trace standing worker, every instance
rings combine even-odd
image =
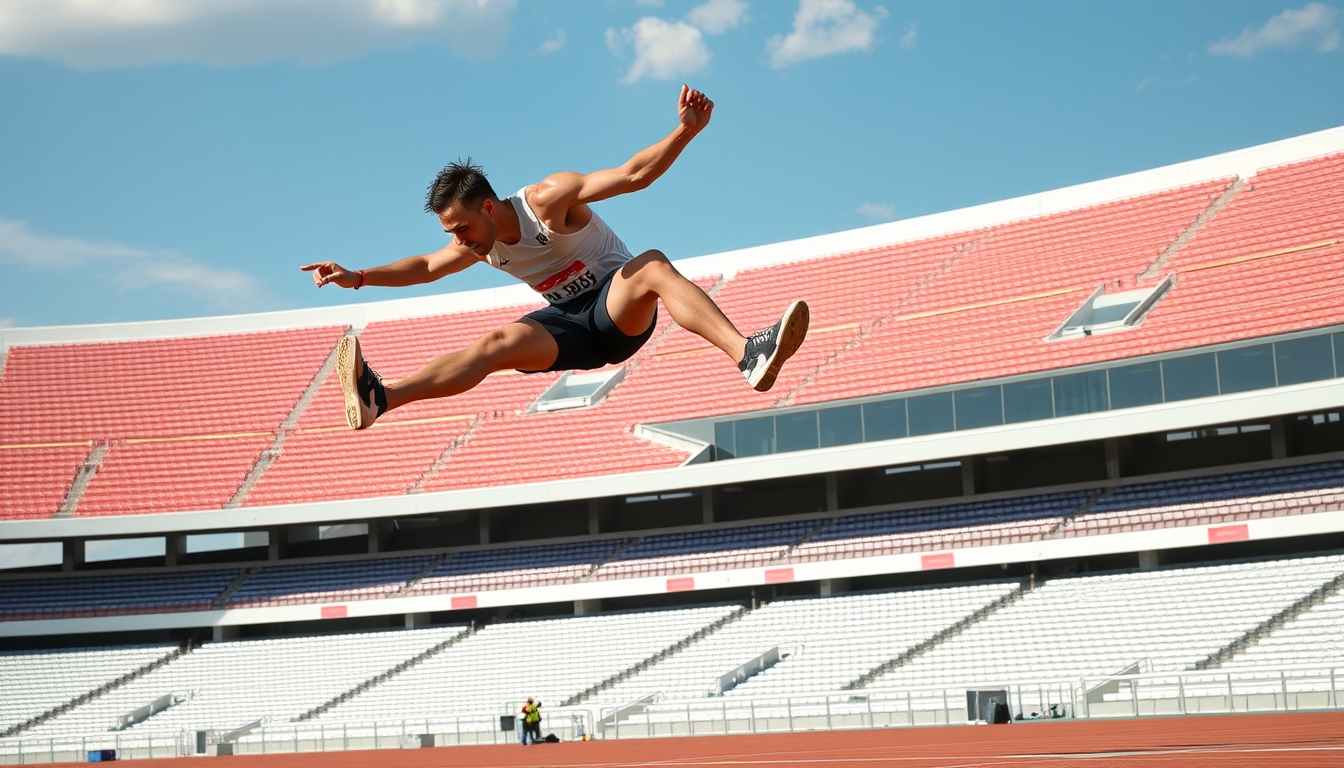
[[[540,719],[539,704],[535,702],[533,698],[528,698],[521,711],[523,721],[522,726],[521,743],[526,746],[530,739],[533,744],[540,742]]]

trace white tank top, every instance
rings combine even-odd
[[[577,232],[570,234],[555,233],[542,223],[527,203],[525,187],[506,200],[517,211],[521,233],[520,242],[510,245],[496,241],[486,259],[489,264],[527,283],[551,304],[562,303],[588,292],[600,284],[606,276],[633,258],[627,247],[594,212],[588,224]]]

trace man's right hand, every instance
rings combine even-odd
[[[334,262],[326,261],[302,266],[301,270],[311,272],[315,283],[319,288],[329,283],[333,283],[344,288],[354,288],[360,283],[360,277],[358,271],[349,271]]]

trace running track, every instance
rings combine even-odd
[[[1134,720],[1032,722],[995,726],[965,726],[600,741],[526,747],[513,745],[220,757],[220,768],[316,768],[320,766],[348,766],[355,768],[436,768],[447,765],[465,768],[541,768],[571,766],[653,768],[709,768],[717,766],[754,766],[758,768],[867,768],[878,766],[988,768],[994,766],[1136,766],[1147,768],[1162,766],[1344,766],[1344,712],[1154,718]],[[203,768],[198,758],[129,762],[149,768]]]

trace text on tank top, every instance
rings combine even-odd
[[[581,295],[601,284],[604,278],[633,257],[626,246],[595,212],[590,222],[577,232],[566,234],[553,232],[539,219],[526,202],[526,187],[505,200],[517,211],[521,235],[519,242],[511,245],[497,240],[487,256],[487,263],[525,282],[552,304],[562,303]]]

